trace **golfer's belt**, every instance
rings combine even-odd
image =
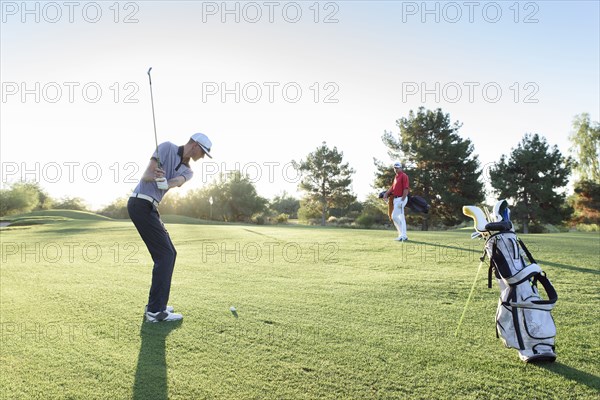
[[[134,193],[136,192],[132,193],[130,197],[134,198],[138,198],[143,199],[150,202],[157,207],[159,206],[159,202],[150,196],[139,193]]]

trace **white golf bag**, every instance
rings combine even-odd
[[[494,274],[500,290],[500,295],[496,315],[496,332],[507,347],[518,349],[520,358],[525,362],[552,361],[556,360],[555,345],[556,328],[551,311],[558,298],[555,289],[522,241],[517,238],[510,221],[510,213],[506,200],[502,200],[497,203],[491,216],[485,214],[477,206],[463,206],[463,213],[474,219],[476,232],[472,237],[481,237],[485,239],[485,254],[481,257],[482,263],[487,255],[490,261],[488,276],[488,287],[491,288],[492,272]],[[546,300],[542,299],[538,290],[539,282],[546,293]]]

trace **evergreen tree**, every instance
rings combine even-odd
[[[529,233],[529,224],[559,223],[565,219],[570,212],[565,206],[565,194],[556,191],[567,184],[570,173],[571,159],[563,157],[555,144],[551,149],[545,138],[535,134],[526,134],[522,140],[509,156],[503,155],[498,163],[490,169],[491,184],[500,198],[511,199],[514,205],[511,207],[512,219],[521,223],[524,233]]]
[[[338,151],[336,147],[330,149],[324,141],[321,146],[307,156],[306,160],[296,163],[297,169],[303,173],[303,177],[299,186],[301,190],[306,192],[306,201],[310,202],[318,206],[321,212],[321,224],[324,225],[330,208],[345,208],[357,198],[351,192],[351,176],[355,171],[346,163],[342,163],[343,159],[343,153]]]
[[[433,111],[420,107],[416,114],[411,110],[408,117],[396,120],[400,131],[397,137],[390,132],[386,132],[382,138],[392,160],[401,161],[404,165],[404,171],[409,177],[411,192],[425,197],[431,203],[431,210],[427,217],[423,218],[422,230],[427,230],[429,218],[449,226],[456,225],[464,219],[462,212],[462,205],[481,203],[484,199],[484,186],[479,180],[481,173],[478,157],[473,154],[474,148],[470,140],[461,138],[458,132],[461,127],[459,122],[451,123],[449,114],[444,114],[441,109]],[[393,182],[394,174],[392,163],[386,164],[375,160],[377,169],[374,187],[381,190],[389,188]]]

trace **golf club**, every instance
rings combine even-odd
[[[477,231],[471,234],[471,239],[475,239],[480,238],[483,236],[481,232],[477,232]]]
[[[151,66],[147,72],[149,78],[150,90],[151,98],[152,112],[154,129],[155,139],[156,148],[157,160],[158,167],[161,168],[161,164],[158,151],[158,144],[156,127],[155,118],[155,114],[153,100],[152,86],[151,77],[151,72],[152,68]]]
[[[483,260],[482,259],[478,267],[477,272],[470,291],[462,313],[457,327],[455,333],[454,337],[458,337],[459,331],[466,313],[467,309],[472,297],[479,275],[481,268],[483,264]]]
[[[463,214],[470,217],[474,220],[474,227],[476,231],[471,234],[471,239],[481,238],[487,241],[490,235],[490,234],[485,228],[491,219],[489,211],[485,207],[483,211],[478,206],[463,206]],[[477,272],[460,318],[454,336],[458,337],[459,332],[468,307],[470,302],[482,267],[485,259],[481,256]]]

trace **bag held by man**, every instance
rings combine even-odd
[[[497,335],[507,347],[517,349],[521,360],[528,362],[551,361],[556,360],[555,347],[556,328],[551,312],[557,300],[557,294],[554,288],[523,242],[517,237],[510,221],[510,212],[506,200],[501,200],[496,204],[492,215],[487,216],[477,206],[463,206],[463,213],[474,219],[476,234],[471,236],[485,238],[485,252],[481,258],[482,263],[487,256],[490,262],[488,274],[488,287],[491,288],[492,274],[496,277],[500,292],[496,316],[496,327]],[[545,299],[541,297],[540,286],[545,294]]]
[[[424,198],[420,196],[414,196],[409,194],[407,202],[406,207],[418,213],[428,214],[430,206]],[[387,200],[388,202],[388,216],[391,221],[392,219],[392,214],[394,207],[393,203],[394,197],[390,195]],[[385,194],[387,191],[380,192],[378,198],[383,199]]]

